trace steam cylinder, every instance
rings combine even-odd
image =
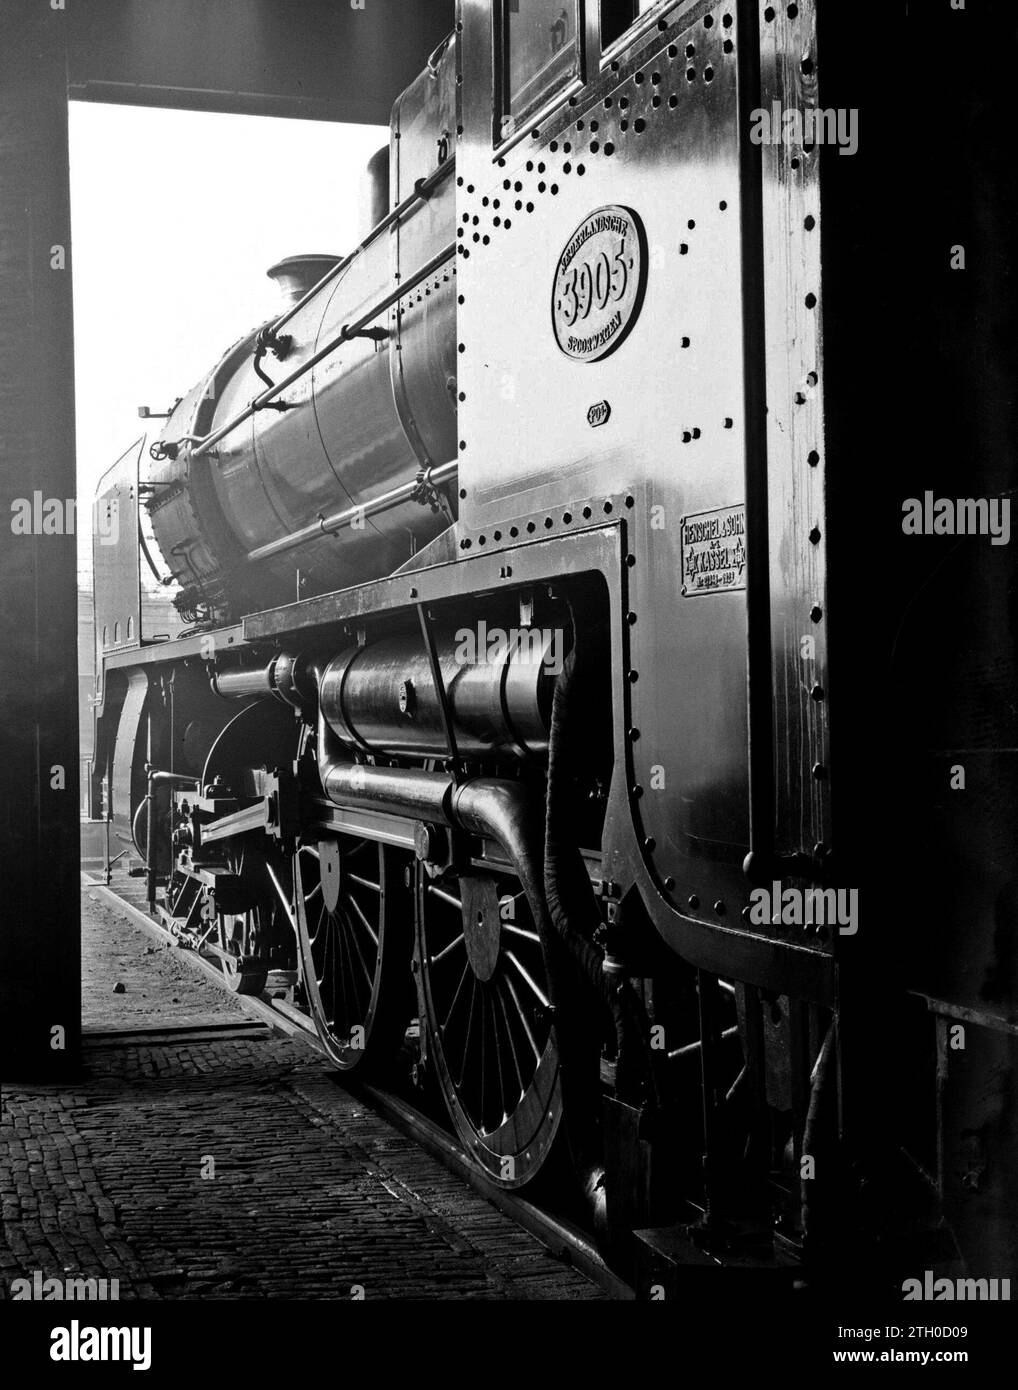
[[[473,759],[514,759],[546,753],[554,679],[561,656],[554,634],[526,630],[483,642],[480,651],[471,632],[447,633],[436,638],[437,656],[459,755]],[[331,729],[348,749],[414,756],[446,756],[449,752],[440,704],[427,654],[420,638],[399,637],[351,648],[337,656],[322,672],[319,682],[320,709]]]

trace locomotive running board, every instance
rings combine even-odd
[[[257,642],[385,614],[414,611],[419,604],[473,596],[484,590],[510,589],[533,582],[560,582],[587,573],[603,575],[612,589],[621,564],[620,522],[613,522],[602,526],[576,529],[568,534],[470,555],[461,555],[455,560],[358,585],[247,616],[241,622],[245,643]]]

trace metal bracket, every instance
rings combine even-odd
[[[365,338],[378,343],[386,342],[391,336],[389,330],[382,328],[367,328],[351,331],[344,325],[342,331],[345,340],[349,341],[355,338]]]
[[[446,688],[442,676],[431,621],[423,604],[417,603],[416,607],[429,664],[439,704],[439,708],[451,764],[450,770],[456,783],[461,780],[462,771]]]

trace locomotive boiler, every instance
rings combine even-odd
[[[373,161],[363,242],[346,257],[297,256],[271,269],[292,300],[280,315],[239,342],[177,403],[134,477],[130,459],[106,478],[102,498],[120,508],[120,544],[96,546],[97,633],[102,644],[92,789],[165,923],[219,964],[234,989],[279,996],[311,1017],[334,1066],[401,1086],[422,1108],[442,1104],[461,1144],[493,1184],[567,1183],[610,1254],[649,1287],[698,1262],[822,1268],[868,1240],[874,1152],[891,1151],[901,1228],[945,1230],[934,1159],[905,1161],[893,1136],[871,1144],[881,1068],[847,1047],[872,996],[853,992],[871,935],[846,965],[853,929],[837,915],[852,869],[835,858],[829,651],[821,200],[818,152],[751,140],[751,111],[815,107],[819,58],[814,0],[776,9],[734,0],[462,1],[455,30],[393,106],[388,158]],[[137,584],[139,497],[185,630],[167,642],[145,634]]]
[[[450,50],[397,103],[393,165],[373,159],[367,186],[367,212],[382,210],[353,254],[341,258],[295,255],[268,272],[293,302],[278,319],[239,342],[175,407],[151,454],[149,513],[155,537],[180,590],[179,607],[218,619],[390,573],[455,519],[454,471],[445,466],[456,459],[456,324],[452,168],[449,152],[453,75]]]

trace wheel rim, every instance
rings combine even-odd
[[[390,1058],[402,1042],[411,1013],[410,964],[412,937],[409,901],[400,902],[404,856],[374,841],[341,837],[300,845],[295,856],[294,892],[296,924],[301,961],[301,980],[318,1034],[332,1062],[344,1071],[373,1069]]]
[[[561,1112],[557,1051],[552,1030],[552,1015],[542,947],[525,895],[512,875],[471,875],[437,883],[419,866],[417,877],[417,958],[428,1053],[458,1135],[476,1161],[500,1186],[519,1187],[534,1177],[549,1154],[558,1129]]]

